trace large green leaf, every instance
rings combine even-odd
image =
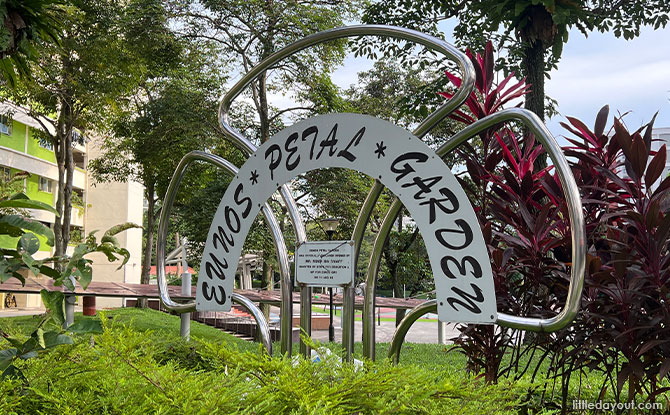
[[[64,334],[54,331],[50,331],[45,333],[44,334],[45,348],[51,348],[59,345],[68,344],[73,344],[74,342],[72,338]]]
[[[13,348],[8,349],[0,350],[0,371],[3,371],[11,364],[15,357],[17,353],[17,349]]]
[[[21,192],[17,193],[16,193],[8,198],[10,200],[29,200],[29,198],[25,193]]]
[[[40,242],[36,235],[32,233],[24,233],[19,239],[17,246],[17,250],[23,250],[27,253],[31,255],[35,254],[39,250]]]
[[[7,215],[0,217],[0,223],[6,223],[12,226],[27,230],[39,235],[41,235],[47,238],[47,244],[53,247],[54,241],[54,234],[52,230],[48,227],[37,221],[29,220],[19,215]]]
[[[24,252],[23,251],[22,256],[23,261],[33,274],[36,278],[39,275],[40,271],[41,261],[38,261],[33,258],[28,252]]]
[[[8,235],[12,237],[16,237],[20,236],[25,232],[20,227],[14,226],[9,224],[5,222],[0,222],[0,235]]]
[[[41,265],[39,269],[40,273],[41,273],[50,277],[54,279],[58,279],[61,275],[60,272],[55,269],[45,265]]]
[[[40,293],[46,308],[50,311],[55,322],[61,325],[65,322],[64,308],[64,295],[62,292],[54,291],[50,291],[43,289]]]
[[[79,320],[74,323],[67,329],[69,332],[81,334],[96,333],[102,333],[103,331],[102,326],[100,320],[87,319],[85,320]]]
[[[33,334],[33,335],[37,340],[38,343],[43,349],[46,348],[44,336],[44,332],[42,328],[40,326]]]
[[[37,351],[33,350],[31,350],[19,356],[21,359],[26,360],[28,359],[37,357],[38,355]]]
[[[54,208],[48,204],[38,201],[34,200],[20,199],[13,199],[9,200],[4,200],[0,201],[0,208],[11,208],[20,209],[25,208],[32,209],[45,210],[55,214],[55,215],[59,216],[58,212]]]
[[[79,281],[80,284],[84,290],[87,289],[87,288],[90,283],[92,279],[92,269],[85,260],[82,260],[83,266],[77,269],[80,271]]]

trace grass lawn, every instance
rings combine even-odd
[[[130,326],[135,330],[150,333],[154,341],[161,343],[173,341],[179,339],[180,321],[178,316],[150,309],[120,308],[103,311],[104,315],[116,325]],[[447,365],[451,367],[462,367],[465,361],[461,354],[454,351],[448,352],[452,346],[432,344],[419,344],[405,343],[402,350],[400,360],[401,364],[417,364],[428,367]],[[216,343],[225,343],[233,346],[242,351],[258,351],[258,344],[243,340],[215,328],[192,320],[191,325],[191,338],[198,340],[204,340]],[[8,333],[19,333],[28,336],[34,328],[39,320],[39,316],[21,316],[17,317],[0,318],[0,329]],[[386,356],[389,347],[389,343],[377,343],[376,355],[381,358]],[[355,346],[355,354],[357,358],[362,359],[362,345],[359,341]],[[323,343],[335,352],[340,349],[340,343]],[[98,318],[84,316],[80,313],[75,313],[75,320]],[[280,351],[280,342],[274,342],[273,347],[275,355]],[[299,344],[295,343],[293,347],[293,354],[297,354],[299,350]]]
[[[325,311],[323,305],[312,305],[312,312],[318,314],[329,315],[329,311],[326,307]],[[362,311],[355,311],[354,321],[362,321]],[[391,322],[395,322],[395,317],[381,317],[380,321]],[[342,312],[341,307],[336,307],[334,314],[336,316],[341,316]],[[426,319],[422,318],[417,320],[419,322],[437,322],[433,319]],[[375,320],[378,320],[377,314],[375,314]]]

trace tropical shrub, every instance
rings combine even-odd
[[[461,183],[473,202],[491,258],[498,310],[510,314],[528,316],[547,316],[547,310],[555,309],[559,298],[552,293],[556,280],[564,278],[569,269],[566,264],[555,260],[551,251],[556,247],[556,223],[560,215],[560,200],[546,191],[544,184],[552,168],[537,168],[536,159],[544,153],[541,146],[536,145],[532,136],[523,137],[521,130],[505,125],[500,125],[480,133],[475,144],[466,143],[460,146],[458,151],[467,169],[467,177],[459,177]],[[468,369],[476,373],[482,370],[487,381],[494,382],[503,374],[514,373],[518,379],[529,367],[520,367],[520,358],[527,353],[534,353],[537,344],[548,342],[547,336],[533,336],[534,342],[523,344],[521,332],[496,326],[467,325],[461,328],[461,334],[455,341],[468,358]],[[527,93],[529,86],[523,81],[513,82],[513,73],[495,85],[493,46],[489,41],[483,54],[473,55],[471,51],[466,52],[473,64],[476,74],[475,89],[465,102],[467,110],[456,110],[450,117],[465,124],[469,124],[503,109],[505,105]],[[462,81],[457,75],[447,72],[447,77],[456,88]],[[510,350],[513,356],[508,366],[501,367],[504,354]],[[444,96],[450,99],[453,94],[446,92]]]
[[[668,287],[670,283],[668,242],[670,238],[670,178],[661,177],[666,162],[666,146],[653,152],[651,136],[653,121],[631,134],[620,118],[615,119],[613,128],[606,132],[608,106],[598,114],[593,131],[580,121],[570,117],[564,126],[573,136],[564,150],[581,193],[586,223],[588,257],[581,312],[571,326],[556,333],[522,337],[518,331],[499,327],[467,325],[455,341],[468,358],[470,371],[483,372],[487,381],[494,382],[502,375],[520,378],[530,367],[520,361],[533,362],[533,375],[545,366],[548,376],[561,380],[563,410],[567,409],[568,385],[573,374],[591,370],[601,371],[607,376],[600,387],[602,395],[609,387],[618,402],[625,384],[630,402],[640,393],[652,401],[668,390],[666,378],[670,370]],[[511,125],[498,125],[479,135],[477,145],[462,145],[460,151],[468,171],[461,181],[473,201],[491,257],[499,311],[518,315],[546,317],[554,315],[564,303],[571,263],[568,216],[557,175],[552,166],[541,168],[536,161],[544,152],[531,135]],[[510,91],[504,88],[511,79],[505,78],[496,87],[491,80],[493,75],[492,50],[489,43],[483,55],[470,55],[477,73],[476,89],[466,102],[468,110],[454,113],[453,118],[468,125],[498,110],[512,97],[522,96],[528,87],[516,84]],[[454,86],[461,85],[457,75],[447,74]],[[509,364],[502,367],[503,358],[508,352]],[[519,359],[537,355],[540,359]]]
[[[572,343],[584,345],[566,354],[559,363],[579,367],[583,365],[610,374],[608,378],[611,389],[617,392],[617,400],[624,384],[628,384],[628,401],[633,401],[638,393],[653,399],[670,388],[659,386],[670,371],[670,290],[670,177],[661,177],[665,167],[667,150],[664,143],[657,152],[652,150],[652,135],[653,121],[631,134],[621,119],[615,117],[613,128],[605,131],[609,107],[604,107],[598,115],[593,130],[578,120],[570,118],[564,126],[575,136],[568,139],[572,145],[564,150],[576,160],[572,165],[574,174],[582,191],[587,227],[589,257],[586,282],[582,300],[583,312],[567,336]]]
[[[61,285],[73,291],[76,280],[85,290],[92,278],[91,260],[84,256],[95,251],[104,253],[110,261],[116,261],[118,254],[123,260],[122,266],[127,262],[130,256],[129,252],[120,246],[114,235],[136,225],[129,223],[118,225],[108,230],[98,242],[95,236],[96,231],[91,232],[84,242],[75,247],[71,256],[53,257],[37,260],[32,256],[39,251],[42,240],[49,246],[54,245],[54,235],[51,229],[39,222],[18,214],[10,213],[22,209],[33,209],[44,210],[57,214],[56,210],[47,204],[29,199],[24,193],[18,193],[11,196],[0,198],[0,239],[5,243],[18,237],[15,248],[3,247],[0,259],[0,283],[4,283],[11,278],[15,278],[25,285],[25,277],[30,274],[36,276],[42,274],[54,279],[55,286]],[[53,321],[60,326],[65,322],[64,305],[64,292],[41,290],[41,297],[48,311],[40,320],[31,334],[26,340],[1,331],[0,335],[11,346],[0,350],[0,376],[12,376],[26,379],[16,364],[20,361],[36,357],[42,352],[59,345],[72,343],[72,339],[66,334],[64,329],[44,330],[48,322]],[[76,323],[67,328],[69,332],[96,332],[101,329],[95,322],[86,321]]]

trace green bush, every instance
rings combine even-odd
[[[386,362],[367,362],[357,371],[353,365],[341,364],[336,356],[315,364],[300,358],[269,357],[260,351],[243,351],[234,346],[201,340],[188,343],[173,337],[170,341],[156,341],[156,336],[115,323],[103,320],[104,334],[78,337],[74,344],[59,346],[39,359],[31,359],[17,363],[25,376],[24,382],[7,378],[0,381],[0,414],[51,414],[55,413],[90,414],[134,414],[155,413],[166,414],[199,413],[310,414],[394,413],[431,414],[513,414],[519,411],[519,401],[530,385],[502,383],[498,385],[488,385],[464,375],[431,370],[411,364],[395,367]]]

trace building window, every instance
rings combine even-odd
[[[8,135],[11,135],[12,131],[12,117],[8,114],[0,114],[0,133]]]
[[[53,145],[50,140],[39,138],[41,139],[38,139],[39,146],[43,148],[48,150],[53,151]]]
[[[11,179],[11,171],[9,167],[4,167],[3,165],[2,170],[2,178],[3,178],[5,182],[9,182]]]
[[[86,140],[85,136],[78,131],[74,130],[72,132],[72,147],[76,147],[78,145],[82,145],[84,144]]]
[[[48,193],[52,193],[52,182],[49,178],[40,177],[39,180],[39,191],[48,192]]]

